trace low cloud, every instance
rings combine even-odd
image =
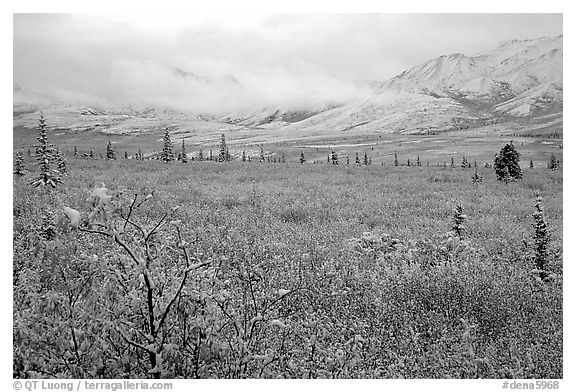
[[[221,18],[153,16],[127,17],[95,15],[51,15],[17,14],[14,18],[14,82],[41,93],[55,96],[69,102],[115,107],[126,106],[136,108],[157,107],[200,113],[222,113],[258,107],[308,108],[356,100],[371,94],[370,89],[358,80],[385,80],[404,70],[438,55],[453,52],[472,54],[489,47],[504,39],[562,34],[562,15],[378,15],[267,15],[260,16],[234,15]]]

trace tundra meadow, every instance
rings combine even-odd
[[[16,156],[13,183],[13,371],[16,378],[541,378],[563,378],[562,169],[530,166],[521,159],[522,179],[501,181],[497,177],[498,161],[472,168],[464,165],[367,165],[300,162],[300,150],[275,163],[224,159],[220,162],[189,160],[122,159],[119,153],[104,160],[56,153],[43,162],[41,149],[29,155],[23,152]],[[53,187],[46,178],[56,180]]]

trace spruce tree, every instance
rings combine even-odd
[[[482,182],[482,178],[478,173],[477,169],[476,167],[474,175],[472,177],[473,183],[478,183]]]
[[[78,151],[76,146],[74,146],[74,152],[73,156],[74,158],[78,158],[79,156]]]
[[[394,152],[394,166],[397,166],[395,167],[399,166],[398,158],[396,150]]]
[[[462,161],[461,166],[462,168],[466,168],[468,167],[468,163],[466,158],[464,155]]]
[[[463,209],[461,205],[458,205],[454,208],[453,213],[453,225],[452,229],[458,236],[458,237],[462,239],[464,235],[466,228],[465,230],[464,224],[467,218],[465,214],[463,214]]]
[[[420,167],[421,166],[422,166],[419,155],[417,157],[416,166]]]
[[[334,151],[332,151],[331,158],[331,160],[333,165],[337,165],[339,164],[338,157],[337,153]]]
[[[214,161],[214,157],[212,148],[210,148],[209,155],[209,161]]]
[[[259,160],[260,162],[264,162],[265,160],[264,154],[263,145],[261,145],[260,154]]]
[[[454,158],[452,156],[451,158],[451,162],[450,166],[451,168],[455,168]]]
[[[160,157],[163,162],[170,162],[174,160],[173,144],[172,144],[170,136],[168,127],[166,127],[165,132],[165,134],[163,140],[163,148]]]
[[[559,167],[559,163],[556,158],[554,154],[553,155],[552,153],[551,158],[548,164],[548,169],[553,170],[557,170]]]
[[[532,169],[534,168],[534,163],[532,159],[530,159],[529,164],[529,168]]]
[[[221,135],[221,140],[219,148],[219,154],[218,161],[221,162],[229,161],[229,153],[225,138],[225,134],[223,132]]]
[[[534,236],[533,234],[535,250],[534,260],[536,268],[539,272],[540,278],[544,279],[548,274],[546,270],[548,266],[548,250],[549,236],[547,230],[547,225],[544,219],[543,211],[541,206],[542,198],[538,194],[535,206],[536,210],[533,214],[534,222],[532,225],[534,229]]]
[[[14,162],[14,168],[13,173],[16,175],[20,176],[24,176],[26,172],[25,168],[24,157],[22,153],[23,152],[18,152],[16,155]]]
[[[242,162],[246,162],[246,153],[244,149],[242,152]]]
[[[366,167],[368,164],[368,157],[366,152],[365,151],[363,163]]]
[[[116,159],[115,154],[112,148],[111,141],[108,141],[108,143],[106,153],[106,160],[114,160]]]
[[[67,164],[67,163],[61,151],[57,148],[56,151],[57,169],[61,176],[62,175],[68,175]]]
[[[124,154],[124,159],[127,160],[129,158],[128,155],[127,151],[125,151]]]
[[[304,164],[306,161],[304,154],[304,153],[305,152],[301,151],[299,163],[302,164]]]
[[[139,147],[138,155],[138,159],[140,160],[144,160],[142,151]]]
[[[499,155],[496,156],[494,162],[494,167],[498,180],[507,182],[509,179],[516,180],[522,179],[522,172],[518,162],[519,162],[519,155],[512,142],[506,144],[500,151]]]
[[[182,146],[181,159],[183,164],[187,164],[188,162],[188,158],[186,152],[185,144],[185,140],[183,138],[182,141]]]
[[[358,167],[359,165],[360,167],[361,163],[358,152],[356,152],[355,157],[355,163]]]
[[[52,145],[48,141],[48,140],[45,118],[41,112],[39,123],[39,135],[37,139],[39,143],[36,147],[36,160],[39,167],[39,175],[31,180],[31,184],[36,187],[41,185],[45,186],[49,185],[53,188],[62,183],[62,181],[57,170],[52,170],[50,166],[55,159],[55,151]]]
[[[349,155],[347,155],[346,164],[347,165],[349,165],[350,161],[350,159]]]
[[[89,153],[89,158],[93,159],[94,157],[94,153],[92,149],[91,149]]]

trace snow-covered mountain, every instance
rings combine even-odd
[[[164,108],[129,109],[121,108],[102,110],[97,105],[91,107],[68,105],[57,99],[28,91],[19,87],[14,87],[14,125],[31,127],[37,124],[37,110],[47,110],[55,127],[78,129],[105,129],[115,132],[140,132],[167,122],[176,127],[203,122],[210,123],[210,129],[260,129],[262,133],[273,132],[276,136],[280,131],[291,137],[304,137],[308,134],[327,134],[352,131],[372,132],[433,133],[495,125],[523,131],[562,132],[563,88],[563,36],[548,38],[504,41],[494,48],[471,56],[459,53],[441,56],[409,69],[384,82],[370,81],[353,81],[366,88],[367,94],[347,102],[329,102],[295,110],[289,107],[271,106],[249,108],[224,115],[191,115]],[[190,72],[175,68],[170,72],[184,84],[191,82],[211,86],[224,86],[231,91],[243,89],[242,82],[230,75],[217,79],[205,78]]]
[[[441,56],[414,67],[380,84],[375,95],[360,102],[353,102],[321,113],[296,124],[288,125],[287,130],[325,129],[333,131],[359,130],[366,131],[416,133],[432,133],[460,129],[467,129],[494,124],[511,123],[514,128],[562,131],[563,78],[562,74],[563,36],[528,40],[513,40],[500,43],[497,47],[470,57],[459,53]],[[534,121],[535,126],[528,120],[533,117],[548,120]]]

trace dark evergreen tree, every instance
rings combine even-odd
[[[219,162],[223,162],[230,161],[230,156],[225,137],[225,133],[221,133],[221,140],[219,148],[219,155],[218,160]]]
[[[79,156],[78,151],[76,146],[74,146],[74,152],[73,156],[74,158],[78,158]]]
[[[549,251],[548,252],[549,236],[547,230],[547,225],[544,219],[543,211],[541,206],[542,198],[538,194],[535,206],[536,210],[533,214],[534,222],[532,225],[534,228],[534,236],[533,234],[535,249],[535,253],[534,257],[535,265],[539,273],[541,279],[547,278],[548,274],[547,269],[548,265]]]
[[[494,167],[497,177],[497,179],[501,181],[518,180],[522,179],[522,172],[519,163],[519,155],[512,142],[506,144],[500,151],[499,155],[496,156],[494,162]]]
[[[477,169],[476,167],[474,175],[472,177],[473,183],[478,183],[482,182],[482,178],[478,173]]]
[[[452,156],[451,158],[451,162],[450,166],[451,168],[455,168],[454,158]]]
[[[91,148],[89,155],[89,156],[92,160],[94,157],[94,153],[92,149]]]
[[[332,151],[331,156],[331,161],[333,165],[337,165],[339,164],[338,157],[337,153],[334,151]]]
[[[108,143],[106,153],[106,160],[114,160],[116,159],[115,154],[112,148],[111,141],[108,141]]]
[[[183,140],[182,138],[182,147],[181,156],[181,160],[183,164],[187,164],[188,163],[188,159],[186,151],[185,142],[184,138]]]
[[[452,230],[457,234],[459,238],[463,238],[464,235],[466,230],[464,226],[464,224],[467,218],[465,214],[463,214],[463,209],[461,205],[458,205],[454,208],[453,213],[453,225]]]
[[[554,154],[552,154],[550,160],[548,164],[548,169],[553,170],[557,170],[559,167],[559,163]]]
[[[214,157],[212,148],[210,148],[209,155],[209,161],[214,161]]]
[[[361,163],[358,152],[356,152],[355,157],[355,163],[357,166],[361,165]]]
[[[399,166],[398,155],[397,157],[397,153],[395,150],[394,155],[394,166]]]
[[[28,158],[31,158],[31,149],[29,146],[27,151],[28,155]]]
[[[144,160],[143,154],[141,149],[139,147],[138,155],[137,155],[139,160]]]
[[[410,159],[408,157],[407,162],[407,166],[410,167],[411,165]]]
[[[364,155],[363,165],[367,166],[368,164],[368,157],[366,151]]]
[[[53,188],[62,183],[62,181],[58,171],[51,169],[51,165],[55,159],[55,150],[53,146],[49,144],[48,139],[45,118],[41,112],[39,123],[39,135],[37,139],[39,143],[36,147],[36,159],[39,169],[39,175],[31,180],[31,184],[36,187],[41,185],[45,186],[49,185]]]
[[[420,167],[421,166],[422,166],[419,155],[417,157],[416,166]]]
[[[532,169],[534,168],[534,163],[532,159],[530,159],[529,164],[529,168]]]
[[[242,162],[246,162],[247,158],[246,160],[246,153],[244,149],[242,152]]]
[[[350,161],[350,159],[349,155],[347,155],[346,164],[347,165],[349,165]]]
[[[306,161],[304,154],[304,153],[305,152],[301,151],[299,163],[302,164],[304,164]]]
[[[128,160],[127,159],[129,158],[128,155],[127,151],[125,151],[124,154],[124,159]]]
[[[20,176],[24,176],[26,172],[25,167],[24,157],[22,153],[23,152],[18,152],[16,155],[14,162],[14,168],[13,173],[16,175]]]
[[[198,155],[198,161],[202,161],[204,160],[204,156],[202,147],[200,147]]]
[[[265,160],[264,154],[263,145],[261,145],[260,156],[260,162],[264,162]]]
[[[65,176],[63,175],[68,175],[67,164],[67,163],[61,151],[60,151],[57,147],[56,152],[57,169],[60,175]]]
[[[163,141],[163,148],[161,152],[160,159],[164,162],[170,162],[174,160],[174,156],[173,145],[171,141],[171,140],[168,127],[166,127],[164,136]]]

